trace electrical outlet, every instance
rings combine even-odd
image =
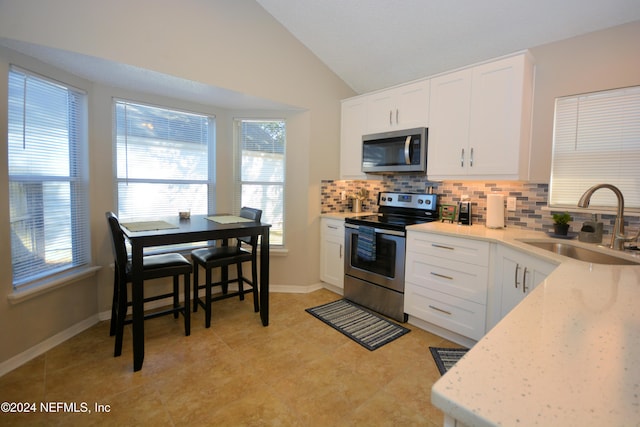
[[[507,197],[507,211],[516,211],[516,201],[517,201],[516,197]]]
[[[347,199],[346,195],[346,191],[342,191],[341,194],[341,201],[345,201]]]

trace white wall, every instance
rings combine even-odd
[[[585,93],[621,87],[640,85],[640,21],[634,22],[530,49],[536,61],[536,75],[534,99],[532,145],[532,161],[537,167],[532,169],[542,172],[530,178],[534,182],[549,182],[555,102],[555,98],[574,94]]]

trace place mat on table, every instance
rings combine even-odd
[[[222,215],[218,216],[210,216],[205,219],[218,223],[223,224],[227,224],[245,222],[254,222],[254,220],[232,215]]]
[[[122,227],[123,226],[132,232],[151,231],[157,230],[174,229],[179,227],[175,225],[164,221],[141,221],[139,222],[134,222],[122,223]]]

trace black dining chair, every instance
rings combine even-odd
[[[236,296],[243,300],[246,293],[253,293],[254,307],[255,312],[259,311],[257,272],[257,255],[258,235],[250,236],[237,238],[236,245],[198,249],[191,252],[191,258],[193,262],[194,283],[193,288],[193,312],[197,311],[199,305],[205,309],[205,326],[209,329],[211,322],[211,308],[212,302]],[[234,264],[237,266],[237,278],[229,280],[224,273],[220,281],[212,283],[212,269],[220,267],[227,267]],[[262,210],[244,207],[240,210],[240,217],[260,222]],[[251,262],[252,280],[247,279],[243,274],[242,266],[243,262]],[[200,285],[198,279],[198,271],[200,266],[205,269],[205,283]],[[238,282],[238,292],[228,292],[228,284]],[[222,286],[221,295],[212,296],[212,290],[213,286]],[[205,301],[200,300],[198,293],[199,289],[205,289]],[[251,289],[244,289],[244,283],[250,285]]]
[[[145,313],[144,320],[171,314],[177,319],[180,313],[184,316],[185,332],[186,337],[190,335],[190,276],[192,269],[191,263],[183,256],[177,253],[167,253],[169,254],[149,255],[143,257],[143,281],[168,277],[173,277],[173,291],[169,293],[158,294],[144,298],[143,303],[173,297],[172,308]],[[116,335],[114,357],[121,356],[124,325],[131,323],[131,318],[127,319],[127,311],[132,302],[129,298],[127,284],[132,282],[131,269],[131,261],[128,255],[125,243],[125,237],[117,217],[113,212],[107,212],[106,215],[110,230],[115,266],[113,298],[110,329],[110,336]],[[181,274],[184,278],[184,303],[180,306],[179,297],[179,278]]]

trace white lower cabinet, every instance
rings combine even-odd
[[[485,334],[485,327],[488,281],[489,252],[490,244],[482,241],[420,232],[407,231],[407,250],[405,272],[405,312],[412,316],[473,340],[478,340]]]
[[[321,281],[343,288],[344,278],[344,243],[345,237],[344,224],[344,220],[328,218],[321,218],[321,237],[320,268]]]
[[[538,285],[555,269],[558,265],[502,245],[498,245],[496,251],[495,272],[495,293],[494,297],[495,305],[493,312],[489,314],[488,319],[487,330],[491,329],[532,291]]]

